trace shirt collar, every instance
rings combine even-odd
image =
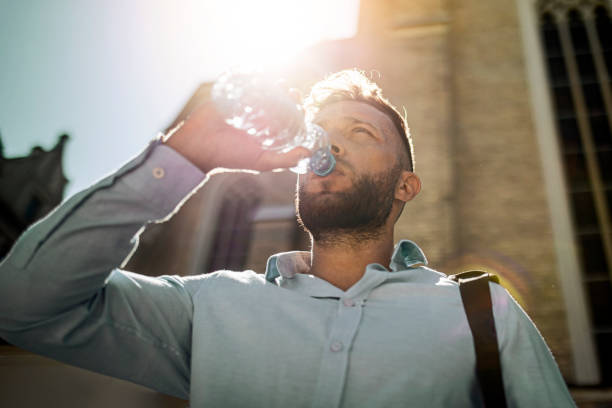
[[[427,259],[424,253],[418,245],[412,241],[408,240],[401,240],[395,247],[394,252],[391,258],[390,269],[393,271],[398,271],[416,267],[422,265],[427,265],[428,263]]]
[[[265,275],[266,280],[273,283],[277,283],[277,278],[290,279],[295,278],[297,274],[308,274],[310,270],[310,252],[302,251],[293,251],[276,254],[272,256],[268,259]],[[417,244],[409,240],[401,240],[395,247],[389,266],[392,272],[399,271],[418,266],[427,264],[427,260],[423,251],[419,248]]]

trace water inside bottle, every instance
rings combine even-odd
[[[298,146],[303,146],[314,152],[310,157],[302,159],[291,171],[301,174],[311,171],[320,176],[328,175],[335,168],[335,158],[331,152],[327,132],[319,126],[306,121],[302,106],[295,103],[286,91],[281,88],[272,80],[261,73],[245,70],[225,72],[213,85],[212,96],[219,111],[226,116],[226,123],[245,132],[250,136],[258,140],[262,148],[282,152],[286,152]]]

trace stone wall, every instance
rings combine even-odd
[[[485,2],[474,0],[452,2],[450,35],[451,47],[453,107],[454,112],[455,166],[457,232],[460,254],[479,252],[494,257],[507,259],[515,265],[509,266],[513,274],[512,279],[526,288],[524,295],[530,301],[523,305],[547,341],[566,377],[571,378],[571,360],[563,302],[560,294],[550,221],[542,175],[541,164],[533,122],[516,3],[494,0]]]
[[[423,183],[422,193],[407,205],[396,227],[396,239],[412,239],[424,248],[432,267],[450,273],[471,268],[484,268],[500,275],[505,285],[531,316],[551,348],[564,375],[571,381],[573,373],[564,306],[560,293],[549,213],[532,115],[516,3],[497,0],[426,1],[402,0],[362,0],[359,36],[352,39],[322,43],[304,52],[293,65],[282,69],[289,83],[304,90],[327,74],[346,68],[357,67],[367,72],[382,88],[394,104],[405,110],[415,142],[416,171]],[[215,199],[211,184],[182,210],[187,216],[169,227],[189,232],[189,237],[163,245],[157,236],[149,240],[160,242],[148,252],[156,253],[161,248],[172,249],[183,261],[167,266],[200,273],[192,259],[201,260],[207,253],[202,249],[203,235],[192,219],[206,219],[205,211]],[[262,223],[255,228],[247,266],[263,273],[265,260],[271,253],[309,245],[286,218]],[[267,198],[261,206],[288,208],[294,202],[292,175],[272,174],[257,178]]]
[[[369,73],[396,105],[405,109],[415,142],[416,172],[422,179],[423,189],[420,195],[407,205],[396,227],[396,239],[411,239],[423,246],[432,266],[450,274],[477,266],[501,275],[504,284],[532,317],[551,348],[566,378],[572,379],[572,365],[564,305],[560,292],[551,226],[529,96],[516,2],[464,0],[458,2],[391,0],[383,1],[363,0],[360,34],[354,39],[321,44],[309,51],[299,62],[297,83],[309,84],[323,75],[340,69],[357,67]]]

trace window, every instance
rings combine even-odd
[[[582,264],[582,282],[586,289],[591,311],[592,329],[598,351],[603,383],[612,385],[612,355],[606,346],[612,343],[612,227],[611,223],[612,185],[612,98],[610,78],[612,74],[612,24],[607,2],[593,0],[581,1],[539,1],[540,30],[558,134],[558,140],[574,227],[575,238]]]
[[[234,270],[238,271],[244,269],[250,246],[254,215],[261,201],[261,196],[256,184],[247,178],[238,180],[226,189],[220,204],[216,227],[213,242],[214,242],[207,266],[203,272],[210,272],[223,269]]]

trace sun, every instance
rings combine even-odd
[[[209,11],[213,16],[213,27],[208,27],[207,31],[216,33],[220,53],[234,64],[254,66],[282,63],[287,61],[301,50],[317,42],[327,39],[349,37],[355,34],[358,9],[358,0],[339,0],[335,1],[323,0],[298,1],[294,0],[229,0],[220,2],[216,1]]]

